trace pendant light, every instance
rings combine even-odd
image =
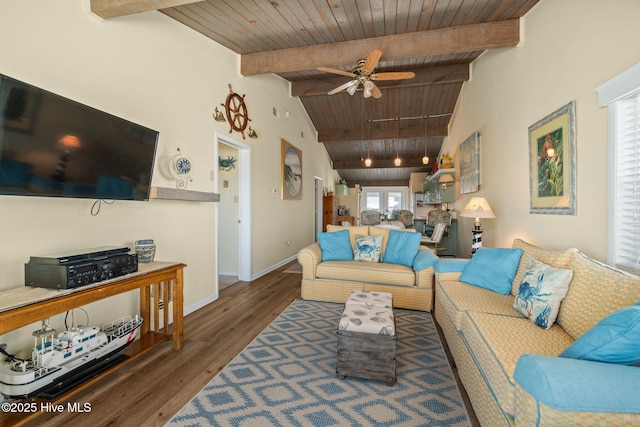
[[[400,119],[399,117],[395,120],[397,120],[397,128],[396,147],[396,157],[394,161],[395,166],[397,167],[401,166],[402,161],[401,160],[399,157],[398,153],[399,137],[399,125]]]
[[[427,121],[428,117],[429,116],[425,115],[425,147],[424,156],[422,159],[422,161],[423,165],[427,165],[429,162],[429,158],[427,155]]]
[[[371,167],[372,163],[372,159],[370,158],[369,151],[370,131],[370,120],[369,123],[369,139],[366,143],[367,147],[367,157],[364,162],[365,163],[365,167]],[[361,140],[364,140],[363,133],[364,135],[364,99],[363,97],[361,103],[362,109],[362,117],[361,136]]]

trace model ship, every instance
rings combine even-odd
[[[102,327],[90,326],[74,328],[60,333],[57,337],[53,334],[36,338],[31,359],[15,361],[0,367],[0,392],[8,398],[39,397],[54,397],[126,358],[126,356],[116,354],[135,339],[143,319],[137,315],[133,317],[129,316],[106,324]]]

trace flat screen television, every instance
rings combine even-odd
[[[148,200],[157,143],[159,132],[6,76],[0,73],[0,195],[50,196],[115,200]]]

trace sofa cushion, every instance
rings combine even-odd
[[[474,361],[503,411],[513,417],[515,416],[514,399],[514,374],[517,361],[520,356],[527,353],[551,356],[556,356],[574,340],[559,325],[554,325],[548,330],[541,329],[525,318],[473,312],[467,311],[462,319],[461,331],[465,344],[469,350]]]
[[[460,281],[476,286],[491,290],[504,295],[508,295],[511,290],[511,285],[519,263],[523,251],[521,249],[505,248],[486,248],[480,247],[471,260],[463,269]]]
[[[516,295],[530,259],[533,258],[543,263],[555,268],[571,268],[571,264],[573,256],[578,250],[571,248],[560,250],[551,250],[543,248],[527,243],[520,239],[514,239],[512,247],[521,249],[525,252],[522,255],[517,271],[512,283],[512,294]]]
[[[629,274],[594,260],[576,250],[572,258],[573,278],[566,296],[562,303],[556,322],[576,339],[592,328],[603,318],[623,307],[630,306],[640,301],[640,277]]]
[[[416,275],[411,267],[396,264],[382,263],[366,263],[355,261],[329,261],[318,264],[316,271],[316,277],[322,279],[331,279],[339,281],[344,281],[391,285],[406,286],[415,286]]]
[[[418,252],[420,245],[421,234],[418,232],[402,232],[395,230],[389,230],[389,239],[383,259],[385,263],[399,264],[402,265],[412,267],[414,259]]]
[[[356,241],[353,253],[354,253],[354,260],[357,261],[373,262],[377,263],[381,261],[381,251],[383,236],[380,235],[376,236],[360,236],[356,236]]]
[[[514,308],[522,314],[530,319],[538,326],[546,330],[555,322],[562,300],[566,296],[573,273],[571,269],[563,269],[553,268],[534,259],[530,259],[527,269],[524,275],[514,302]]]
[[[355,247],[356,239],[357,235],[365,236],[369,235],[369,226],[340,226],[329,224],[326,226],[327,232],[334,232],[338,231],[347,230],[349,234],[350,243],[353,249]]]
[[[340,261],[353,260],[353,251],[349,239],[349,233],[346,229],[341,231],[318,233],[318,242],[322,251],[322,261],[333,261],[335,260]]]
[[[629,365],[640,365],[640,304],[623,308],[606,317],[579,338],[559,355],[562,357]]]
[[[441,303],[445,313],[452,322],[457,330],[460,330],[462,318],[463,314],[468,311],[476,311],[514,317],[518,318],[522,318],[520,314],[515,311],[513,307],[513,296],[509,295],[503,295],[481,288],[473,286],[454,280],[439,280],[436,286],[436,294],[438,299]]]

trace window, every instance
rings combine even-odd
[[[407,187],[363,187],[363,196],[365,209],[377,210],[383,213],[394,210],[407,209],[408,203],[408,199],[407,197],[408,191]]]
[[[376,210],[380,211],[381,209],[381,192],[375,191],[368,191],[365,193],[366,197],[366,201],[365,205],[367,210]]]
[[[615,166],[613,172],[614,186],[614,206],[613,210],[614,230],[614,264],[619,267],[632,272],[640,273],[640,90],[614,102],[613,108],[615,115],[614,129],[615,135]]]
[[[609,110],[609,200],[610,212],[608,232],[608,262],[617,267],[635,273],[640,273],[640,64],[598,87],[600,106],[607,105]]]

